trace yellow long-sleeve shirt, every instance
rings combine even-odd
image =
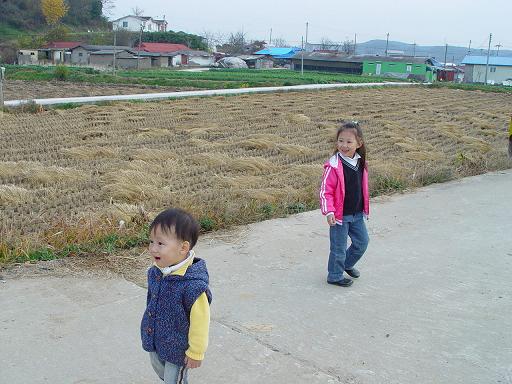
[[[189,343],[189,347],[185,353],[190,358],[194,360],[203,360],[208,344],[209,333],[210,313],[210,308],[206,294],[203,292],[194,303],[191,309],[190,316],[190,324],[188,336]],[[174,275],[184,276],[188,268],[193,262],[193,258],[177,270],[169,274]]]

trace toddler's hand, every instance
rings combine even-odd
[[[331,226],[337,225],[336,224],[336,220],[334,215],[332,214],[326,216],[327,220],[327,223]]]
[[[188,368],[192,369],[200,367],[202,362],[201,360],[196,360],[189,358],[191,357],[186,356],[185,358],[185,362],[186,368]]]

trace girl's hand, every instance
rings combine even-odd
[[[337,225],[336,224],[336,220],[334,214],[331,214],[326,216],[327,220],[327,223],[331,226]]]
[[[186,356],[185,358],[185,362],[186,368],[192,369],[200,367],[202,362],[201,360],[196,360],[189,358],[191,357]]]

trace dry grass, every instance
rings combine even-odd
[[[128,227],[139,227],[147,216],[171,205],[178,205],[189,209],[204,222],[216,227],[253,221],[315,207],[323,162],[330,156],[336,125],[343,119],[357,119],[362,123],[369,151],[371,194],[385,193],[503,168],[510,167],[506,154],[506,129],[511,105],[508,95],[441,89],[411,88],[407,89],[366,89],[185,99],[141,104],[120,103],[110,106],[87,106],[65,111],[46,111],[36,114],[4,114],[0,128],[0,235],[4,244],[16,244],[19,249],[48,244],[56,248],[90,239],[117,229],[122,219]]]

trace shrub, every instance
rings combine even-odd
[[[54,72],[54,76],[57,80],[64,81],[68,79],[70,72],[68,67],[64,65],[57,65],[55,68]]]
[[[217,227],[215,221],[210,217],[206,216],[199,219],[199,223],[201,228],[201,230],[205,231],[205,232],[214,230]]]

